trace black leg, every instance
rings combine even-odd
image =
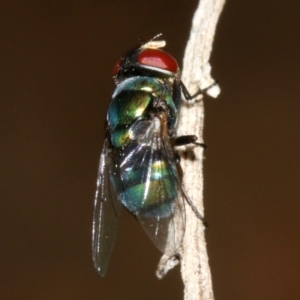
[[[204,218],[197,209],[187,194],[185,190],[182,185],[182,191],[186,201],[191,208],[194,213],[198,219],[202,222],[205,228],[209,227],[208,226],[208,224],[204,219]]]
[[[174,142],[175,146],[179,146],[191,144],[194,144],[203,148],[208,148],[206,147],[208,146],[203,143],[201,143],[197,142],[197,136],[193,135],[186,135],[178,137],[174,140]]]
[[[199,89],[195,94],[191,95],[182,81],[180,81],[179,85],[180,85],[182,92],[186,100],[191,100],[195,98],[197,96],[204,93],[205,92],[212,87],[217,84],[217,81],[212,84],[204,89],[202,91],[199,87]]]

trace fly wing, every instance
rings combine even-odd
[[[185,213],[180,175],[179,174],[173,148],[167,134],[162,134],[163,130],[160,127],[161,120],[155,118],[152,120],[137,122],[131,129],[131,134],[135,141],[128,149],[125,153],[125,158],[120,166],[120,172],[123,184],[123,191],[121,194],[121,201],[137,218],[143,228],[158,249],[171,256],[177,253],[182,241],[185,229]]]
[[[92,254],[94,265],[101,276],[105,275],[107,270],[117,233],[119,223],[121,208],[121,204],[118,200],[110,179],[113,175],[113,168],[114,168],[111,157],[110,151],[107,140],[106,140],[101,154],[98,172],[96,193],[95,198],[93,220],[92,243]]]

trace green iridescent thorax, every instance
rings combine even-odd
[[[169,84],[166,83],[160,79],[149,77],[132,77],[120,83],[115,90],[110,105],[109,105],[107,118],[111,139],[112,145],[117,148],[126,146],[130,142],[129,131],[129,127],[137,120],[149,117],[151,112],[157,104],[158,102],[165,103],[167,106],[169,111],[168,120],[170,127],[175,127],[177,122],[177,116],[178,112],[173,100],[172,89]]]

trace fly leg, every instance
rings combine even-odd
[[[184,145],[193,144],[201,147],[205,149],[207,148],[207,146],[206,144],[197,142],[197,136],[193,135],[186,135],[182,136],[175,138],[174,143],[175,146],[180,146]]]
[[[183,186],[182,187],[182,191],[185,199],[188,204],[191,208],[193,212],[196,216],[203,224],[206,229],[208,226],[208,224],[195,206],[194,204],[186,192]]]
[[[181,188],[183,196],[188,205],[190,206],[193,212],[200,221],[201,221],[205,228],[209,227],[208,226],[208,224],[204,219],[204,218],[200,213],[195,205],[185,190],[183,186],[183,184],[181,184]],[[183,172],[182,168],[180,164],[180,155],[177,153],[175,153],[175,159],[177,167],[178,172],[181,179],[181,181],[183,176]],[[176,140],[179,139],[179,141],[187,137],[195,137],[197,141],[197,137],[193,135],[187,135],[189,136],[184,135],[176,139],[175,142],[176,143]],[[189,141],[191,142],[187,143],[175,144],[178,146],[180,145],[184,145],[194,143],[194,142]],[[206,146],[205,144],[201,144],[202,148],[203,147],[202,145]]]
[[[182,81],[180,81],[179,84],[182,92],[186,100],[188,101],[193,99],[199,95],[203,94],[205,92],[214,86],[217,85],[217,82],[215,82],[209,86],[204,89],[203,90],[199,88],[199,90],[195,93],[192,96]]]

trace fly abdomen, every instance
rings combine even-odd
[[[122,191],[120,195],[121,201],[126,208],[134,214],[143,214],[149,217],[159,216],[162,217],[168,217],[170,214],[170,204],[173,200],[176,194],[176,191],[174,187],[173,176],[164,161],[157,160],[153,162],[147,170],[147,164],[141,166],[137,169],[128,169],[121,172],[122,184]]]

